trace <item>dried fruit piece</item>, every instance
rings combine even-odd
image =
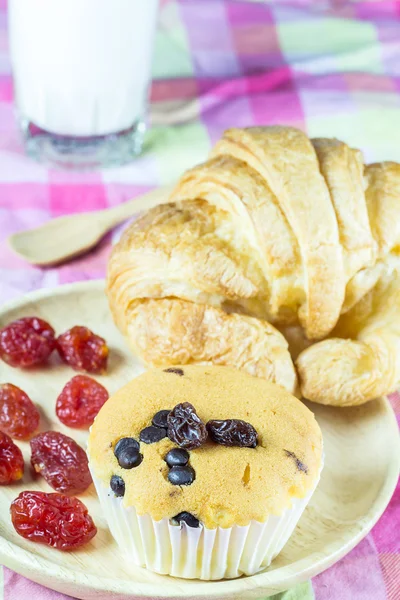
[[[167,373],[172,373],[177,375],[180,376],[184,376],[184,371],[182,370],[184,369],[171,367],[163,370]]]
[[[38,410],[26,393],[16,386],[10,383],[0,384],[0,430],[17,439],[28,439],[37,428],[40,420],[40,415]]]
[[[257,433],[254,427],[250,424],[242,420],[232,419],[228,419],[226,420],[210,420],[207,424],[207,429],[212,440],[218,444],[228,446],[250,447],[255,448],[257,444]]]
[[[155,443],[166,437],[167,433],[165,429],[160,428],[153,426],[148,426],[141,431],[139,437],[140,441],[149,444]]]
[[[88,461],[86,453],[73,439],[61,433],[52,431],[48,431],[40,434],[33,438],[30,443],[32,452],[31,463],[35,471],[41,474],[49,485],[58,492],[73,494],[81,493],[88,488],[92,481],[88,466]]]
[[[43,364],[47,361],[56,344],[55,339],[55,333],[52,327],[44,320],[34,317],[25,317],[15,321],[0,330],[0,358],[13,367],[30,367]]]
[[[139,452],[140,446],[138,442],[133,438],[124,437],[120,439],[115,446],[114,450],[114,454],[118,461],[119,467],[126,469],[131,469],[136,467],[140,465],[143,459],[143,455]]]
[[[0,432],[0,484],[9,484],[19,480],[22,478],[24,470],[24,461],[22,453],[9,436],[2,432]]]
[[[169,467],[178,466],[186,466],[189,461],[189,453],[182,448],[172,448],[167,454],[164,459]]]
[[[57,338],[57,349],[63,361],[76,370],[82,370],[91,373],[102,373],[106,371],[109,351],[105,340],[86,327],[80,326],[75,326],[68,330]]]
[[[195,479],[195,472],[192,467],[188,466],[173,466],[170,470],[168,474],[168,478],[169,482],[173,485],[191,485]]]
[[[123,497],[125,493],[125,483],[123,479],[119,476],[113,475],[111,478],[110,482],[110,486],[116,497]]]
[[[308,468],[293,452],[286,450],[284,450],[287,456],[293,458],[294,462],[295,460],[296,467],[298,470],[308,474]]]
[[[61,422],[67,426],[77,428],[91,427],[99,411],[109,397],[108,391],[99,383],[93,379],[85,375],[76,375],[65,386],[58,397],[56,404],[56,413]]]
[[[199,520],[193,515],[188,512],[184,511],[175,516],[171,520],[174,525],[179,525],[183,522],[187,524],[190,527],[199,528],[200,524]]]
[[[11,505],[11,519],[16,532],[23,537],[32,541],[45,544],[63,551],[73,550],[89,542],[97,534],[97,529],[85,505],[78,499],[54,493],[49,494],[35,491],[23,491]]]
[[[185,402],[175,406],[168,416],[168,436],[170,440],[176,443],[181,447],[190,450],[200,447],[207,440],[207,430],[205,425],[198,416],[195,409],[192,404]]]

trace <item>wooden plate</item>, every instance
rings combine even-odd
[[[338,409],[310,404],[323,431],[326,456],[325,466],[319,486],[292,537],[280,555],[266,571],[251,577],[219,582],[186,581],[157,575],[123,562],[101,514],[94,490],[90,488],[81,498],[87,505],[100,530],[93,542],[76,553],[63,553],[24,540],[15,533],[9,519],[9,504],[24,488],[51,491],[43,479],[33,480],[28,467],[22,483],[0,489],[0,562],[30,579],[64,593],[81,599],[176,598],[251,600],[280,591],[317,574],[342,557],[362,539],[376,522],[388,504],[398,478],[400,451],[396,422],[388,400],[382,398],[357,408]],[[63,286],[55,290],[44,290],[30,294],[0,310],[0,327],[18,317],[36,315],[48,320],[59,333],[76,324],[85,324],[107,339],[112,349],[109,374],[98,379],[112,392],[142,370],[126,348],[124,341],[112,322],[103,290],[104,282],[95,281]],[[42,429],[54,428],[73,436],[83,445],[87,434],[61,426],[53,412],[56,398],[64,383],[75,374],[68,367],[56,364],[48,368],[26,372],[0,364],[0,381],[13,383],[23,388],[42,409]],[[21,447],[29,465],[29,445],[22,442]]]

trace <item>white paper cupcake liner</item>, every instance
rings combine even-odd
[[[283,548],[294,530],[319,481],[319,476],[313,489],[302,499],[293,499],[292,508],[285,510],[281,516],[271,516],[264,522],[253,521],[247,526],[234,526],[230,528],[208,529],[202,525],[198,528],[191,528],[184,523],[173,526],[167,518],[155,522],[149,515],[139,516],[134,507],[124,508],[121,498],[116,498],[113,492],[91,473],[103,511],[111,532],[124,556],[135,564],[155,572],[183,578],[210,580],[236,578],[242,575],[252,575],[267,567]]]

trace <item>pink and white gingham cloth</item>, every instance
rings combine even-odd
[[[149,133],[144,154],[129,166],[90,173],[74,173],[55,170],[33,162],[25,156],[14,121],[13,92],[6,29],[6,0],[0,0],[0,303],[40,287],[54,287],[61,283],[103,277],[111,240],[109,235],[95,251],[58,268],[41,269],[29,266],[9,250],[5,239],[10,233],[39,224],[59,215],[114,206],[149,189],[172,181],[186,168],[204,159],[210,147],[227,127],[284,123],[302,128],[311,136],[338,137],[363,150],[367,161],[400,160],[400,2],[393,0],[362,2],[307,0],[249,2],[230,0],[164,0],[161,7],[155,56],[152,93],[153,115],[159,115],[165,107],[195,98],[197,117],[176,127],[155,125]],[[400,491],[398,487],[386,512],[372,531],[350,554],[312,581],[285,594],[285,600],[400,600]],[[41,587],[0,566],[0,600],[61,600],[64,596]],[[396,414],[400,416],[400,395],[391,398]]]

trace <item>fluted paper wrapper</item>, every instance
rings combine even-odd
[[[244,575],[252,575],[266,568],[282,549],[294,530],[319,481],[319,476],[313,489],[303,499],[293,499],[292,507],[286,510],[279,516],[271,516],[264,522],[253,521],[247,526],[235,526],[228,528],[209,529],[201,525],[199,528],[188,527],[185,523],[174,525],[166,518],[159,521],[154,520],[148,515],[139,516],[134,507],[125,508],[121,498],[116,498],[113,492],[91,473],[103,511],[111,532],[124,556],[135,564],[155,572],[183,578],[210,580],[234,578]]]

